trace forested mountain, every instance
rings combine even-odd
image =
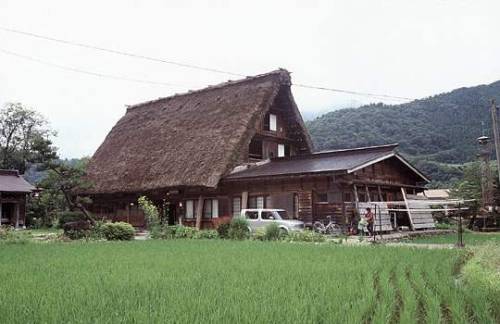
[[[394,143],[400,143],[400,151],[412,160],[421,168],[437,181],[450,181],[460,175],[460,169],[449,164],[462,164],[476,159],[477,146],[476,139],[484,133],[489,136],[491,132],[490,110],[490,100],[495,99],[500,102],[500,80],[491,84],[459,89],[427,98],[399,105],[372,104],[357,108],[337,110],[323,115],[306,123],[314,142],[316,150],[322,150]]]

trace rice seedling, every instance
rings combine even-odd
[[[469,293],[464,286],[455,284],[454,265],[461,253],[454,250],[435,250],[377,247],[350,247],[328,244],[310,244],[275,242],[204,240],[170,240],[166,241],[24,244],[0,244],[0,323],[98,323],[102,322],[193,323],[363,323],[406,323],[446,321],[466,322],[464,291],[476,320],[492,320],[491,306],[479,308],[484,297],[482,289]]]

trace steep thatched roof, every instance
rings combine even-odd
[[[93,184],[93,189],[88,193],[138,192],[166,188],[187,186],[216,187],[220,179],[245,158],[241,155],[255,133],[255,125],[262,120],[277,97],[286,99],[295,119],[295,125],[300,131],[306,152],[311,151],[312,145],[290,91],[290,76],[286,70],[278,70],[273,72],[237,81],[233,81],[200,90],[147,102],[129,107],[126,113],[113,128],[92,158],[87,169],[88,177]]]

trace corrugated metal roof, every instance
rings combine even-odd
[[[395,153],[394,150],[397,146],[397,144],[341,150],[315,153],[288,158],[274,159],[268,163],[231,174],[223,178],[229,180],[234,179],[238,179],[273,176],[330,172],[346,172],[357,167]]]
[[[0,170],[0,192],[21,192],[28,193],[34,190],[36,188],[30,184],[21,176],[20,176],[16,170]]]

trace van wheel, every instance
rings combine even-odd
[[[280,233],[280,237],[284,237],[288,235],[288,230],[284,228],[280,228],[279,233]]]

